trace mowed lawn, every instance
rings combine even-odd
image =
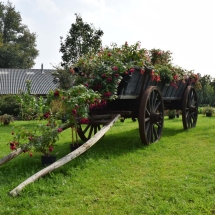
[[[7,193],[26,179],[43,168],[41,164],[40,153],[33,153],[33,158],[27,153],[21,155],[0,167],[0,214],[4,215],[32,215],[37,214],[51,215],[106,214],[112,214],[116,215],[123,214],[133,215],[152,214],[174,214],[183,215],[191,214],[195,215],[210,214],[215,214],[215,117],[206,117],[200,114],[196,128],[184,131],[181,117],[170,120],[165,118],[163,133],[160,141],[147,146],[141,144],[139,136],[138,123],[127,119],[124,123],[118,122],[108,131],[102,139],[86,152],[79,157],[33,183],[25,187],[18,197],[11,197]],[[69,129],[63,132],[53,154],[57,153],[59,159],[70,152],[71,130]],[[13,124],[9,126],[0,126],[0,158],[11,152],[7,144],[12,137],[11,132]],[[27,126],[27,122],[19,122],[15,121],[13,125],[22,124]],[[30,126],[35,126],[32,122]]]

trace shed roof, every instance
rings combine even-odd
[[[26,80],[31,80],[31,94],[44,95],[48,94],[49,91],[55,89],[59,86],[53,82],[54,77],[53,79],[52,73],[56,71],[57,70],[45,69],[5,69],[0,68],[0,94],[18,94],[20,90],[24,92],[25,92],[27,91],[26,86]]]

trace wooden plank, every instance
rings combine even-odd
[[[9,195],[13,196],[17,196],[21,191],[24,187],[31,183],[32,183],[41,177],[52,171],[69,162],[80,155],[86,151],[96,143],[99,139],[103,137],[103,136],[111,127],[117,120],[120,116],[119,113],[109,124],[105,126],[97,133],[90,139],[76,150],[68,154],[64,157],[60,159],[54,163],[38,172],[27,179],[11,191],[10,190]]]

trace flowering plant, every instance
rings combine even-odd
[[[57,100],[61,101],[64,111],[63,115],[67,118],[69,126],[76,127],[78,122],[83,120],[88,117],[90,105],[94,104],[95,101],[99,101],[100,95],[92,90],[90,88],[89,90],[83,85],[74,86],[74,87],[67,91],[56,89],[55,91],[51,91],[47,96],[46,103],[43,116],[46,121],[40,120],[37,125],[33,129],[29,129],[24,127],[19,127],[16,132],[12,131],[13,139],[10,143],[10,149],[14,150],[18,147],[24,148],[24,151],[29,151],[32,157],[32,151],[39,151],[43,153],[48,157],[53,150],[56,142],[59,138],[59,134],[63,131],[65,127],[59,123],[57,119],[62,113],[60,112],[52,113],[51,105],[53,100]],[[25,143],[28,142],[28,144]]]
[[[152,81],[163,81],[168,84],[175,86],[179,80],[185,81],[189,76],[195,83],[198,79],[197,75],[194,75],[192,71],[188,71],[176,66],[172,66],[172,59],[170,51],[163,51],[159,49],[145,50],[147,49],[140,48],[140,41],[130,47],[127,42],[119,48],[116,44],[112,44],[111,47],[107,47],[103,48],[96,54],[90,53],[80,58],[76,64],[75,63],[75,68],[70,70],[74,76],[75,74],[76,84],[83,84],[88,87],[96,91],[100,92],[104,99],[113,99],[117,97],[117,89],[119,84],[123,77],[130,74],[134,72],[137,67],[142,75],[147,70],[149,70],[151,75]],[[73,71],[78,71],[78,74]]]
[[[119,48],[116,44],[111,44],[111,48],[107,47],[103,49],[101,49],[98,53],[94,54],[90,53],[79,59],[79,60],[75,66],[79,69],[79,74],[75,73],[76,77],[76,83],[79,84],[81,83],[90,88],[96,91],[100,92],[104,99],[112,99],[116,98],[117,92],[117,88],[122,78],[122,76],[131,73],[135,71],[134,66],[138,66],[139,68],[144,69],[144,66],[148,63],[149,59],[147,55],[147,51],[144,49],[140,49],[140,44],[139,42],[134,45],[128,46],[127,42]],[[142,69],[142,73],[145,73]]]

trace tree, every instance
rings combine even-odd
[[[54,78],[53,81],[56,85],[56,83],[60,84],[58,85],[60,89],[68,90],[69,89],[73,86],[74,82],[74,79],[71,74],[72,68],[71,71],[69,69],[65,69],[60,67],[55,67],[56,70],[57,71],[52,74]]]
[[[78,61],[77,60],[83,55],[89,52],[93,52],[95,53],[100,48],[102,43],[101,38],[103,34],[103,31],[99,29],[97,31],[92,24],[85,23],[82,18],[79,14],[75,14],[76,18],[76,23],[72,24],[68,34],[63,42],[63,37],[61,37],[61,44],[60,51],[63,55],[62,56],[62,61],[61,66],[67,67],[68,68]]]
[[[21,23],[22,19],[20,13],[16,11],[14,6],[8,1],[7,6],[0,2],[0,68],[31,68],[35,64],[34,59],[38,56],[39,52],[36,48],[36,34],[30,32],[27,26]]]
[[[201,106],[210,105],[214,105],[215,103],[214,89],[213,86],[212,77],[209,75],[206,75],[202,76],[198,76],[200,77],[199,80],[201,84],[202,88],[202,90],[198,92],[198,97],[200,107]]]

